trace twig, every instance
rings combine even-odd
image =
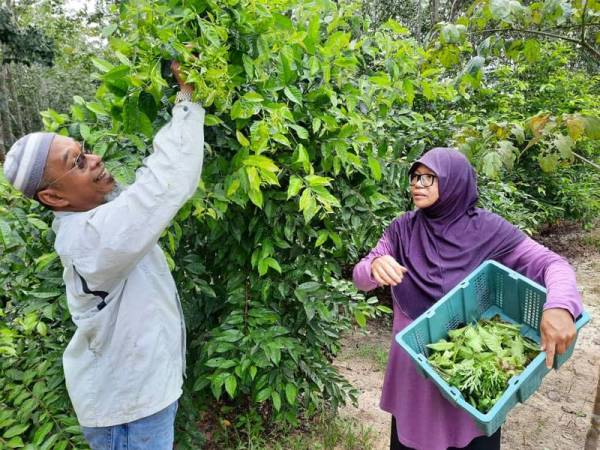
[[[564,30],[579,29],[581,25],[578,24],[574,25],[565,25],[548,27],[547,29],[558,30]],[[587,22],[585,27],[595,26],[599,26],[600,22]]]
[[[573,152],[573,155],[585,162],[589,164],[598,170],[600,170],[600,165],[594,162],[589,160],[582,156],[577,153]]]
[[[600,61],[600,52],[595,49],[585,41],[581,41],[577,39],[552,33],[542,31],[521,29],[515,28],[498,28],[494,29],[487,29],[479,31],[474,31],[474,33],[482,34],[484,33],[505,32],[503,33],[509,32],[526,33],[531,34],[563,40],[574,43],[580,45],[585,49],[591,53],[596,59]]]

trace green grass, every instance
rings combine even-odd
[[[342,418],[331,413],[326,413],[302,424],[299,430],[288,429],[289,431],[276,427],[267,433],[256,433],[251,438],[232,432],[228,436],[224,435],[217,436],[207,448],[223,450],[363,450],[369,450],[373,448],[375,436],[371,428],[352,418]]]
[[[594,248],[598,250],[600,250],[600,235],[595,235],[591,234],[582,238],[582,242],[587,246],[593,247]]]
[[[313,424],[310,430],[304,433],[295,434],[285,438],[282,441],[269,443],[265,449],[272,450],[366,450],[373,448],[373,442],[374,436],[371,428],[359,423],[354,419],[348,419],[337,417],[332,417],[328,418],[323,418]]]
[[[345,349],[343,359],[346,360],[356,358],[369,361],[373,363],[375,369],[379,371],[385,371],[387,363],[389,347],[388,343],[379,342],[375,343],[369,343],[361,344],[357,347],[352,346],[352,347]]]

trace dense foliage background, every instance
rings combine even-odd
[[[133,0],[112,5],[99,1],[99,15],[81,13],[74,22],[56,1],[30,1],[7,5],[7,22],[14,35],[34,28],[52,41],[51,70],[36,57],[14,62],[8,42],[2,41],[3,73],[13,74],[14,89],[1,86],[2,102],[5,149],[21,134],[39,128],[41,117],[45,128],[83,140],[107,161],[116,176],[127,183],[150,148],[152,135],[168,120],[174,91],[163,65],[172,58],[179,59],[207,111],[205,161],[201,186],[164,235],[162,242],[183,300],[189,335],[189,373],[178,421],[180,448],[200,448],[204,439],[195,426],[202,411],[210,411],[215,421],[245,438],[236,445],[251,448],[267,431],[292,429],[309,417],[353,399],[355,390],[332,368],[342,332],[390,309],[356,292],[348,280],[351,266],[373,245],[390,219],[410,208],[406,175],[410,163],[433,146],[456,146],[469,156],[479,172],[482,204],[530,233],[563,218],[591,223],[600,210],[600,173],[596,167],[600,153],[600,78],[595,57],[600,6],[596,1],[550,1],[522,4],[516,1],[452,2],[449,16],[438,2],[397,2],[390,9],[385,2],[182,0],[162,1]],[[60,356],[72,332],[61,277],[62,268],[52,248],[51,214],[14,192],[1,179],[0,232],[0,355],[0,447],[55,449],[84,447],[64,388]],[[539,33],[562,34],[571,41]],[[47,108],[39,117],[32,113]]]

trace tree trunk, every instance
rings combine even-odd
[[[595,401],[593,410],[592,415],[590,427],[587,433],[586,438],[584,450],[598,450],[600,442],[599,436],[600,438],[600,378],[599,376],[596,391]]]
[[[454,0],[451,6],[448,19],[448,22],[454,22],[455,19],[460,9],[462,2],[461,0]]]
[[[23,127],[26,134],[37,130],[34,124],[34,115],[32,112],[35,97],[39,95],[39,91],[35,85],[35,73],[28,67],[21,66],[20,71],[18,67],[13,72],[14,77],[13,79],[16,84],[16,88],[15,91],[17,94],[21,108],[21,114],[23,122]]]
[[[431,0],[431,10],[432,24],[432,28],[440,21],[439,12],[439,0]]]
[[[34,124],[33,126],[35,130],[43,130],[43,123],[41,119],[40,112],[49,108],[43,108],[40,102],[41,98],[42,86],[42,80],[37,80],[38,83],[37,88],[37,94],[33,98],[31,109],[32,109],[31,113],[34,120]]]
[[[3,129],[3,147],[6,152],[15,141],[11,125],[12,119],[9,111],[8,102],[8,92],[6,87],[5,78],[4,67],[0,65],[0,92],[2,99],[0,106],[0,125]]]
[[[417,42],[422,43],[422,9],[421,0],[417,0],[416,4],[417,8],[416,26],[415,35]]]
[[[6,83],[8,90],[10,94],[11,103],[9,105],[9,111],[12,111],[12,114],[15,120],[14,126],[14,130],[17,135],[18,139],[27,133],[25,128],[22,116],[21,111],[22,106],[19,100],[18,93],[14,82],[11,68],[14,67],[14,64],[9,64],[5,65],[6,75]]]
[[[0,162],[4,162],[6,152],[8,148],[8,138],[5,134],[4,117],[3,111],[5,106],[4,106],[6,101],[5,97],[5,93],[2,88],[2,78],[1,65],[0,68]]]

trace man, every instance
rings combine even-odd
[[[178,63],[172,63],[172,69],[180,86],[172,119],[154,138],[154,152],[137,172],[135,182],[120,194],[115,181],[105,168],[101,157],[89,153],[75,140],[50,133],[32,133],[16,142],[7,155],[4,168],[7,179],[27,196],[35,198],[54,211],[55,248],[62,262],[69,308],[77,329],[66,349],[63,357],[66,385],[84,434],[93,450],[130,449],[172,450],[173,446],[174,420],[185,371],[185,326],[177,291],[164,255],[157,242],[161,234],[187,199],[195,192],[202,168],[204,109],[191,102],[193,88],[181,81]]]

